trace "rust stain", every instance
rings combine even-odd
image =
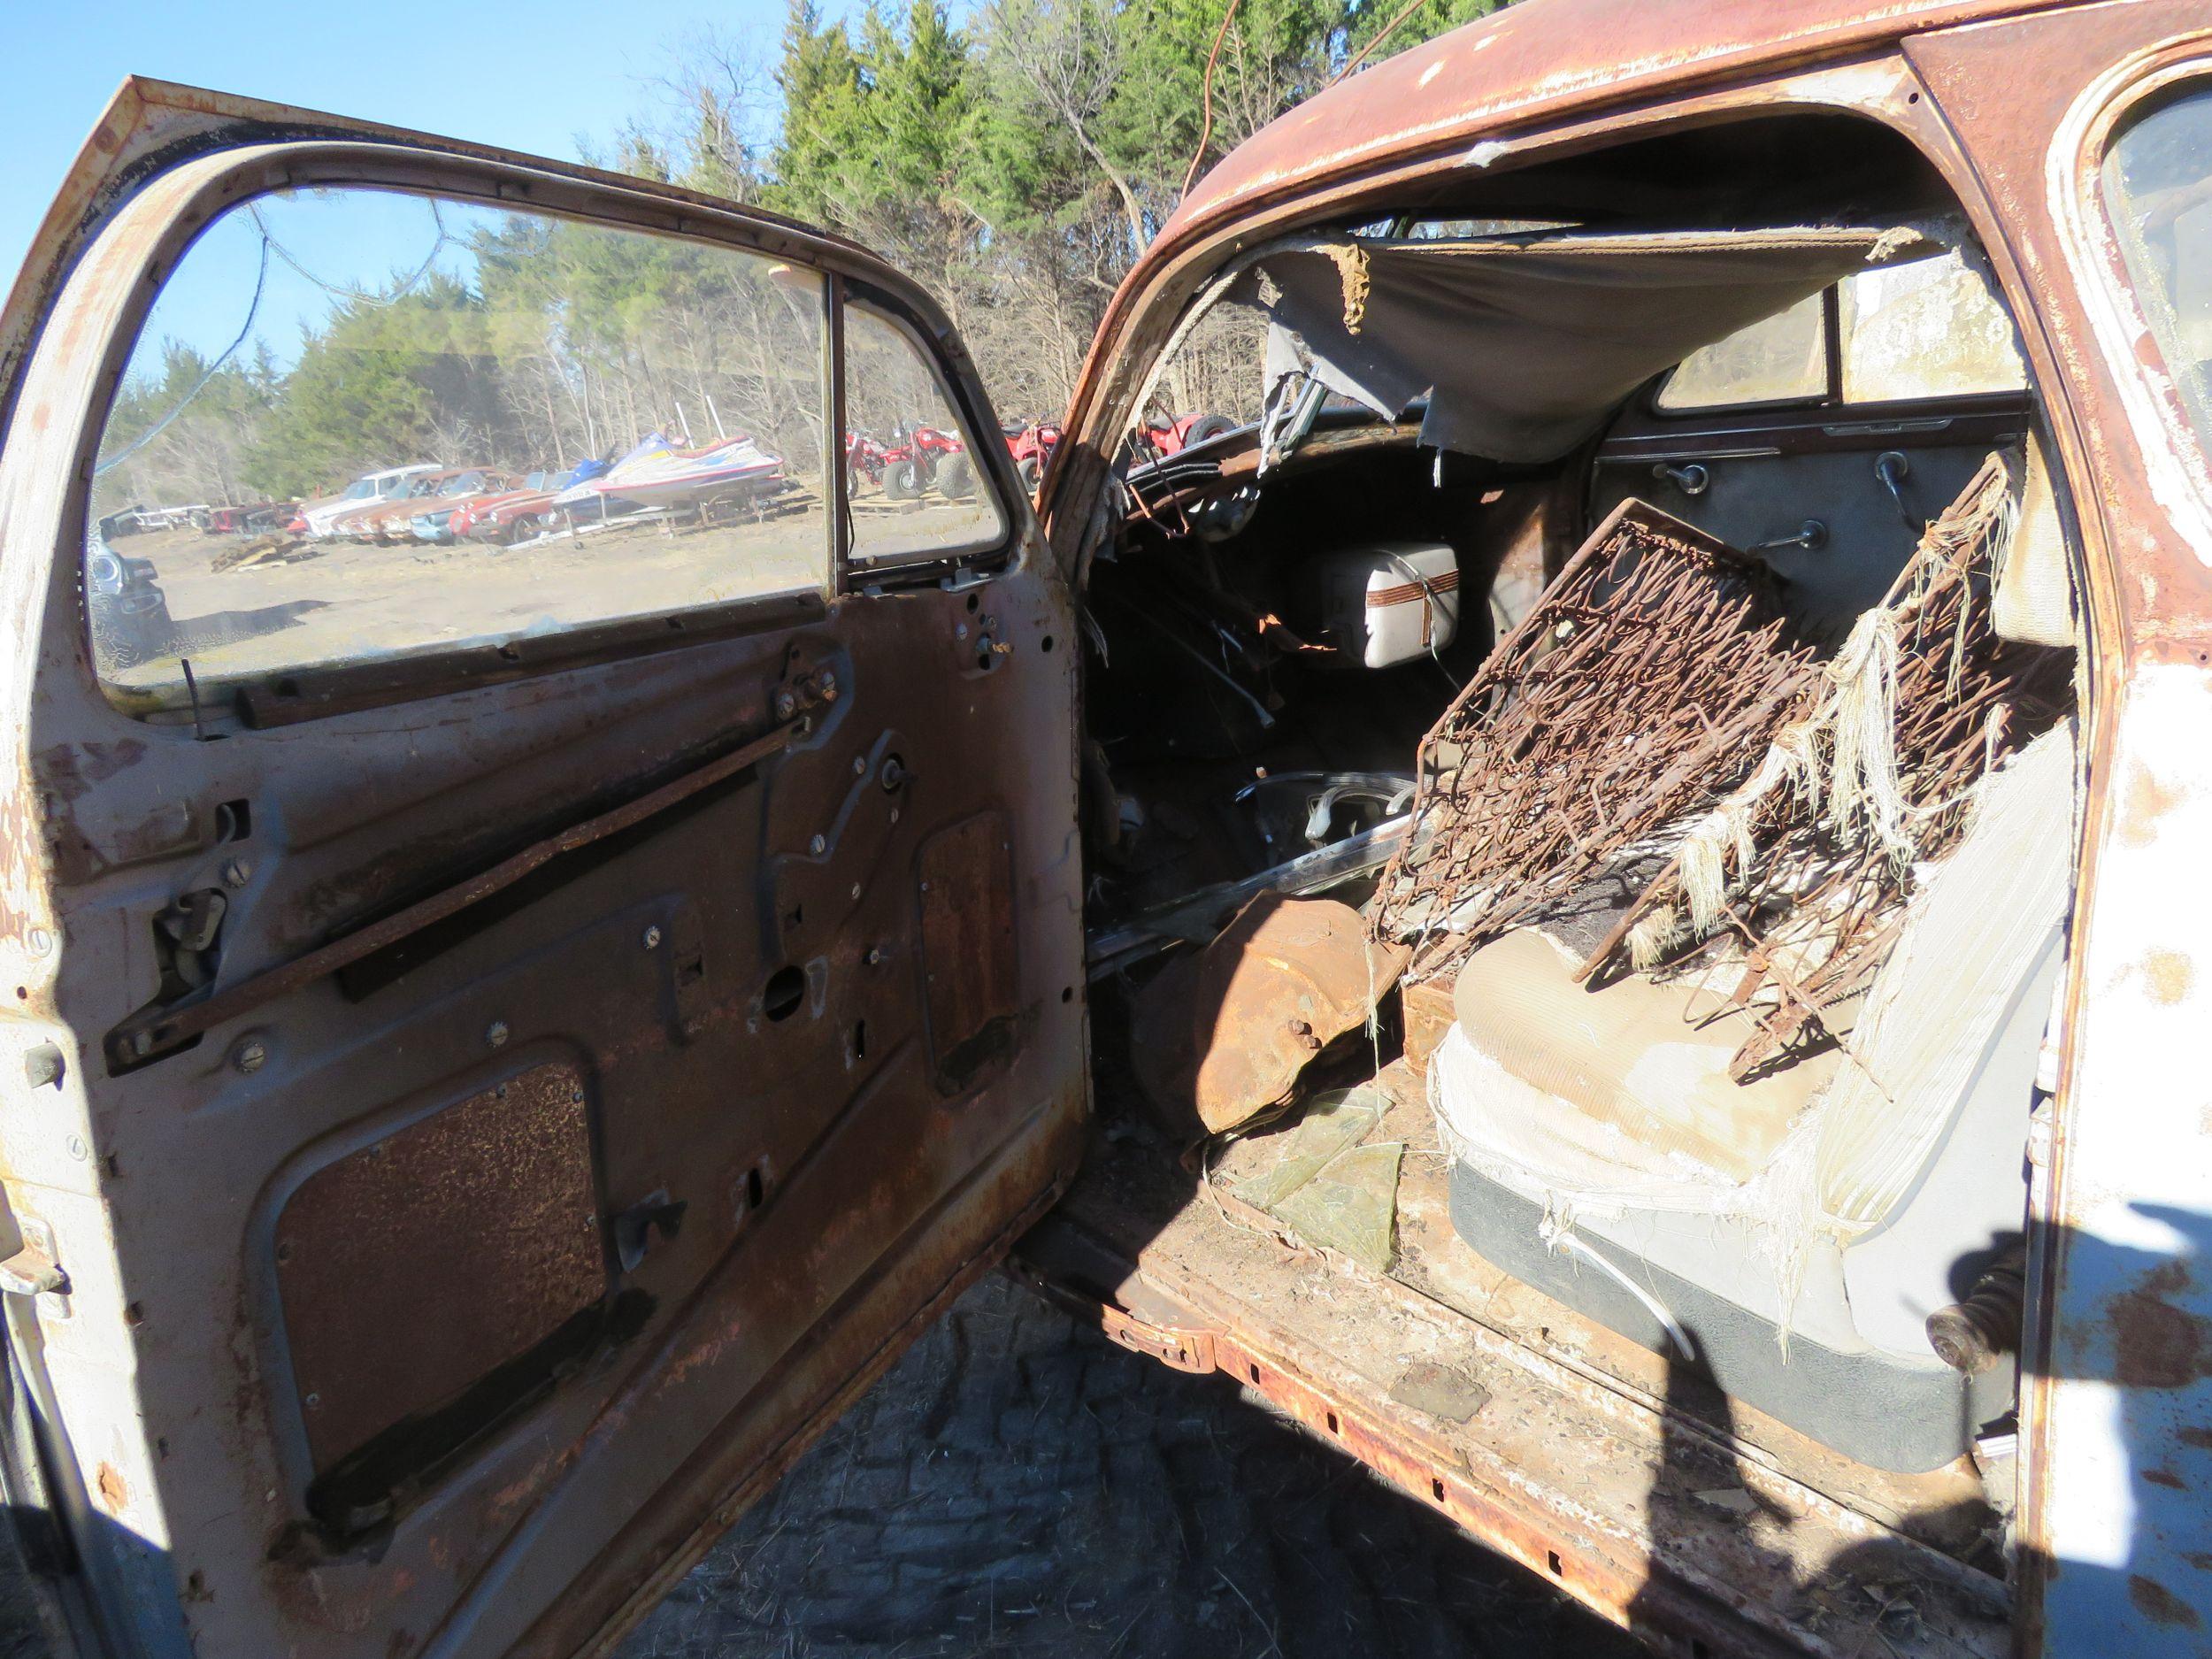
[[[2180,803],[2182,791],[2162,784],[2148,768],[2138,764],[2128,780],[2119,821],[2119,835],[2124,843],[2136,847],[2146,846],[2156,838],[2159,820]]]
[[[2147,1618],[2162,1625],[2196,1629],[2200,1627],[2201,1621],[2195,1609],[2172,1592],[2151,1578],[2137,1573],[2129,1578],[2130,1601]]]
[[[2162,1468],[2143,1471],[2141,1478],[2147,1482],[2176,1490],[2187,1490],[2187,1483],[2170,1471]]]
[[[2181,1444],[2200,1449],[2212,1449],[2212,1429],[2195,1426],[2187,1426],[2177,1430],[2176,1437]]]
[[[2182,1559],[2200,1571],[2212,1571],[2212,1552],[2198,1550],[2182,1551]]]
[[[2177,1005],[2189,995],[2193,980],[2193,969],[2190,957],[2179,952],[2155,948],[2147,953],[2139,965],[2151,1000],[2164,1006]]]
[[[2187,1267],[2179,1261],[2166,1262],[2145,1273],[2135,1288],[2114,1299],[2107,1316],[2116,1340],[2116,1380],[2127,1386],[2169,1389],[2183,1387],[2212,1372],[2212,1355],[2202,1320],[2169,1299],[2186,1291],[2191,1282]]]
[[[111,1513],[120,1514],[128,1503],[128,1489],[120,1473],[111,1463],[103,1461],[96,1466],[96,1483],[103,1504]]]

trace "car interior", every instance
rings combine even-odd
[[[1331,1316],[1389,1317],[1388,1280],[1599,1379],[1665,1399],[1812,1486],[1996,1571],[2011,1494],[2026,1164],[2074,879],[2078,638],[2071,532],[2008,311],[1953,197],[1909,142],[1857,118],[1799,112],[1699,127],[1495,175],[1463,167],[1424,194],[1239,253],[1194,299],[1150,384],[1176,385],[1177,352],[1239,344],[1238,427],[1166,457],[1125,452],[1115,526],[1086,555],[1084,811],[1097,1126],[1071,1207],[1117,1237],[1195,1205],[1344,1274]]]

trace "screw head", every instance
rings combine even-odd
[[[81,1136],[73,1134],[68,1137],[66,1143],[66,1150],[72,1158],[78,1161],[85,1161],[89,1156],[88,1145]]]
[[[319,1409],[321,1402],[319,1393],[310,1392],[304,1398],[303,1404],[308,1410],[315,1410]]]
[[[866,757],[856,756],[854,760],[853,770],[856,776],[864,776],[867,769]]]
[[[662,933],[658,926],[649,926],[644,931],[641,936],[641,944],[643,949],[649,950],[657,949],[662,941]]]
[[[50,953],[54,943],[53,935],[49,930],[42,926],[35,926],[29,930],[28,938],[29,948],[34,956],[42,957]]]
[[[964,641],[968,637],[969,629],[965,622],[956,625],[956,640]]]
[[[788,719],[795,713],[797,705],[795,696],[791,691],[787,689],[777,692],[774,700],[774,707],[777,717],[782,719]]]
[[[495,1048],[504,1045],[510,1035],[509,1027],[503,1020],[494,1020],[488,1028],[485,1034],[488,1044]]]
[[[221,868],[220,876],[226,885],[234,889],[243,887],[250,879],[253,868],[249,862],[234,858],[226,862]]]
[[[811,837],[809,845],[810,853],[817,856],[820,856],[826,851],[826,837],[818,833]]]
[[[260,1069],[267,1059],[267,1048],[265,1041],[259,1038],[249,1036],[241,1040],[234,1048],[231,1057],[233,1067],[242,1074],[250,1074]]]

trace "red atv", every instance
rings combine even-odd
[[[884,471],[889,460],[889,453],[885,447],[863,434],[848,430],[845,435],[845,462],[849,476],[849,489],[855,489],[863,480],[879,488],[882,486]]]
[[[884,495],[894,499],[914,499],[934,488],[947,499],[960,500],[973,495],[977,478],[964,441],[957,435],[935,428],[918,425],[911,428],[895,427],[891,444],[885,449],[881,481]]]
[[[1160,424],[1148,424],[1132,435],[1138,448],[1149,453],[1140,456],[1142,460],[1157,460],[1236,429],[1233,420],[1217,414],[1187,413]]]
[[[1037,491],[1045,467],[1062,436],[1064,428],[1056,422],[1034,420],[1023,424],[1004,426],[1002,430],[1025,488],[1033,495]]]

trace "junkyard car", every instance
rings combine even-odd
[[[853,243],[669,187],[153,82],[127,83],[65,183],[0,322],[0,576],[12,624],[0,1170],[7,1206],[8,1501],[86,1653],[555,1655],[603,1651],[968,1283],[1001,1261],[1131,1348],[1249,1389],[1563,1591],[1678,1655],[2199,1652],[2212,1618],[2212,1116],[2194,1042],[2212,1010],[2200,852],[2212,831],[2212,4],[1532,0],[1355,75],[1252,138],[1200,181],[1112,301],[1033,514],[956,334],[920,288]],[[669,396],[771,449],[795,486],[741,512],[604,516],[495,560],[441,548],[270,550],[230,567],[90,533],[134,498],[129,455],[103,430],[164,272],[205,256],[250,292],[238,215],[324,249],[435,197],[423,246],[586,245],[593,276],[689,260],[656,327],[729,352]],[[557,385],[628,388],[618,415],[551,395],[538,328],[512,328],[468,359],[487,457],[594,452],[657,411],[611,357]],[[970,497],[858,503],[827,434],[921,422],[958,439],[978,475]],[[1244,425],[1164,455],[1155,389],[1199,326],[1250,344]],[[121,650],[103,607],[153,591],[165,608]],[[357,236],[370,271],[413,269],[420,250]]]
[[[363,507],[404,495],[414,479],[439,470],[434,463],[422,463],[385,469],[362,475],[337,495],[303,503],[295,521],[302,533],[319,537],[331,534],[331,524],[340,516]]]

